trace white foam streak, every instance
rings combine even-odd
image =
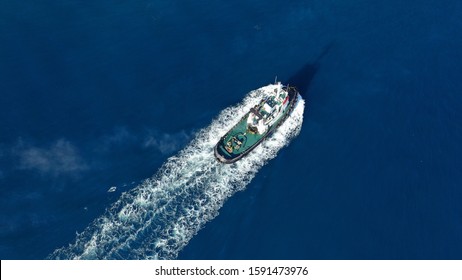
[[[223,110],[210,126],[200,131],[192,142],[177,155],[168,159],[154,176],[120,197],[102,216],[98,218],[82,233],[77,235],[75,242],[52,253],[49,257],[55,259],[175,259],[179,252],[200,229],[208,221],[214,218],[226,200],[237,191],[243,190],[263,165],[276,156],[277,152],[291,141],[300,131],[303,119],[304,101],[300,98],[291,115],[277,130],[274,134],[242,159],[231,165],[221,164],[214,158],[213,148],[221,136],[227,132],[251,107],[258,103],[262,96],[262,90],[251,91],[241,104]]]

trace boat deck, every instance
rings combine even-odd
[[[267,137],[271,135],[278,126],[286,119],[293,107],[297,98],[298,93],[295,88],[288,88],[287,89],[290,99],[290,104],[284,109],[268,129],[267,131],[261,134],[252,132],[248,128],[247,120],[251,112],[255,114],[263,114],[260,111],[255,113],[256,109],[252,109],[240,119],[240,120],[227,134],[223,136],[214,148],[215,155],[218,160],[224,163],[232,163],[240,159],[252,150]]]

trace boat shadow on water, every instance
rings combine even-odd
[[[316,74],[319,69],[321,60],[323,57],[327,55],[334,45],[335,43],[331,42],[323,48],[321,53],[313,62],[309,62],[305,64],[286,81],[285,84],[293,85],[297,88],[300,95],[306,100],[308,90]]]

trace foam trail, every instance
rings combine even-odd
[[[223,110],[210,126],[200,131],[192,142],[176,155],[169,158],[155,175],[130,191],[121,195],[120,199],[107,209],[105,214],[98,218],[81,233],[77,235],[75,242],[65,247],[55,250],[48,258],[55,259],[175,259],[179,252],[200,229],[207,222],[214,218],[226,200],[237,191],[243,190],[263,165],[276,156],[277,152],[291,141],[300,131],[303,120],[304,100],[300,97],[291,115],[277,130],[272,136],[264,141],[244,158],[230,165],[220,163],[214,158],[213,148],[221,136],[227,132],[246,112],[260,101],[263,92],[259,89],[249,93],[239,105]]]

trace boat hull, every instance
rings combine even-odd
[[[236,129],[237,126],[242,125],[246,118],[250,112],[249,112],[243,117],[239,123],[238,123],[220,139],[214,148],[214,153],[217,160],[223,163],[228,164],[234,163],[250,153],[256,147],[267,138],[272,135],[277,128],[289,117],[294,108],[299,95],[297,90],[292,87],[287,89],[288,94],[289,98],[289,103],[286,110],[282,116],[263,134],[259,137],[255,139],[252,144],[247,147],[241,152],[235,153],[231,153],[226,150],[225,143],[225,139],[229,139],[229,134],[232,133],[239,134],[239,128]]]

